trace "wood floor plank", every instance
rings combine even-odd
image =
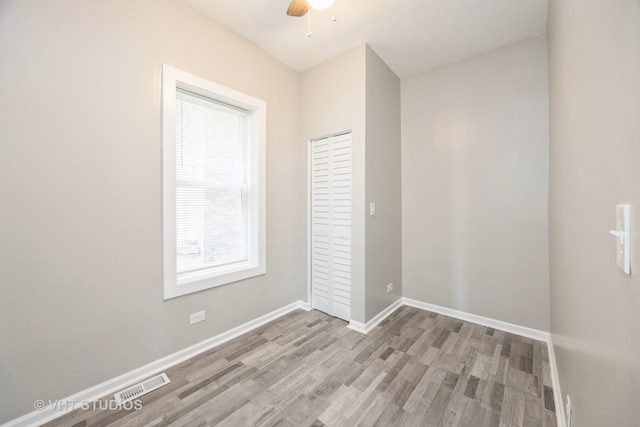
[[[365,336],[349,329],[346,322],[317,311],[295,311],[167,370],[172,383],[140,398],[142,410],[77,410],[46,424],[59,427],[106,426],[112,427],[147,426],[325,426],[476,427],[556,427],[556,416],[546,343],[403,305]],[[108,409],[109,396],[102,400]]]
[[[383,380],[387,373],[381,372],[371,382],[368,387],[359,393],[358,397],[351,408],[347,408],[344,412],[342,418],[343,421],[346,422],[351,419],[357,419],[360,417],[355,415],[364,412],[370,403],[377,394],[375,392],[379,383]]]
[[[543,413],[542,406],[540,400],[527,395],[525,395],[525,399],[524,418],[523,425],[526,427],[540,426],[543,425],[542,416],[543,418]]]
[[[500,420],[500,427],[522,427],[524,422],[524,404],[525,400],[524,393],[510,387],[505,388],[504,397]]]
[[[359,395],[359,391],[351,387],[343,385],[336,393],[336,397],[333,401],[317,419],[325,425],[336,425],[340,420],[349,407],[355,404]]]

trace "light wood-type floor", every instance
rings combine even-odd
[[[141,398],[143,407],[140,411],[75,411],[49,424],[57,426],[107,425],[112,426],[209,426],[391,426],[555,426],[556,422],[547,351],[545,343],[426,311],[402,306],[366,336],[350,330],[345,322],[317,311],[295,311],[253,331],[168,370],[171,383]]]

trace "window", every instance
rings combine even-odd
[[[168,66],[163,65],[163,244],[164,298],[167,299],[248,278],[265,273],[265,130],[266,104],[262,101]]]

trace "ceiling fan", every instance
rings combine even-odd
[[[333,5],[334,0],[292,0],[289,6],[287,11],[287,15],[295,17],[301,17],[305,15],[311,8],[318,9],[326,9]]]

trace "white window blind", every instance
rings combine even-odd
[[[163,248],[163,278],[164,300],[251,278],[266,273],[266,186],[266,105],[264,101],[177,69],[165,64],[163,68],[162,95],[163,150],[162,154],[163,220],[162,238]]]
[[[248,112],[178,88],[176,95],[176,264],[178,276],[201,270],[247,262],[249,257],[248,239],[249,217],[249,194],[247,124]]]

